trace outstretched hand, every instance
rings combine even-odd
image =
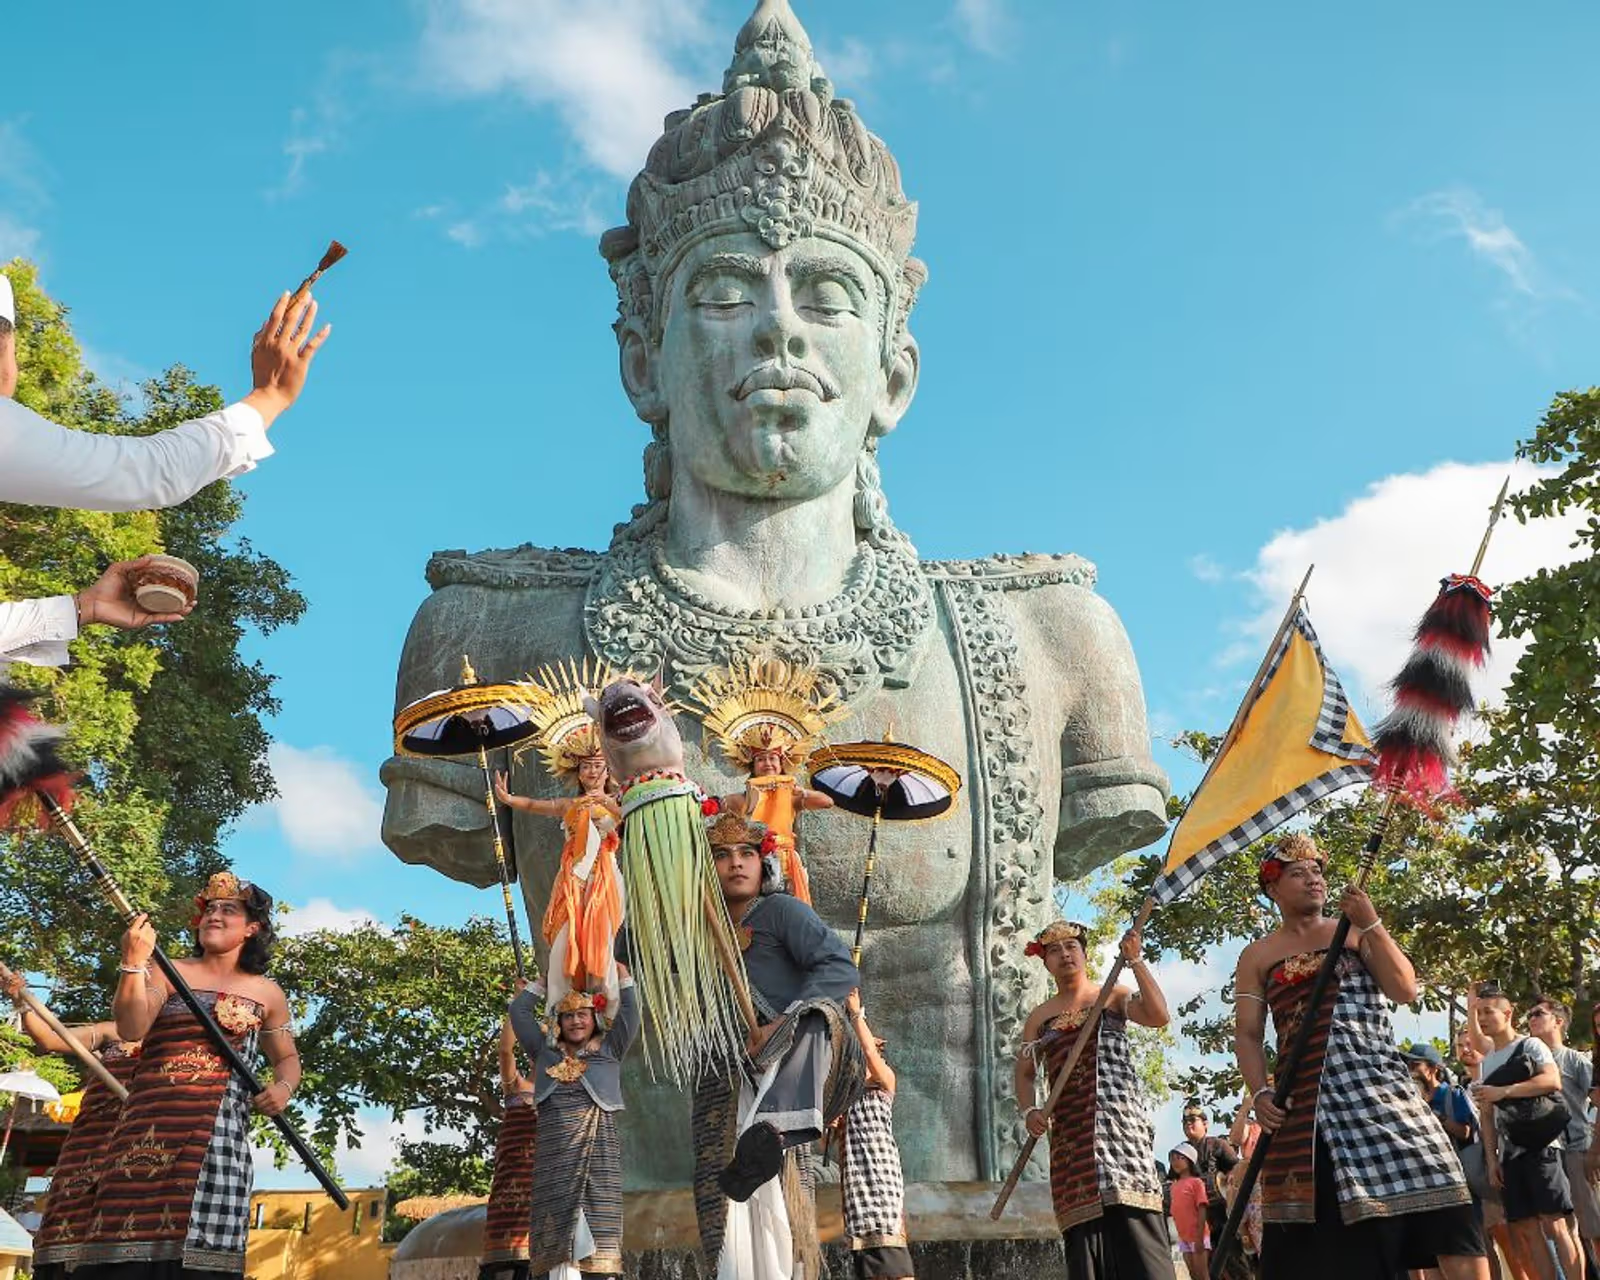
[[[251,353],[254,388],[245,400],[260,412],[267,426],[294,403],[303,390],[312,360],[331,332],[331,324],[313,333],[318,306],[309,292],[293,299],[287,291],[279,297],[267,319],[254,336]]]
[[[92,586],[78,593],[75,599],[81,625],[100,623],[126,630],[138,629],[152,624],[182,621],[194,607],[191,603],[178,612],[163,614],[152,613],[139,607],[135,598],[131,575],[151,562],[153,556],[144,556],[134,560],[118,562],[111,565]]]

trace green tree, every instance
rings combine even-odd
[[[154,906],[160,930],[168,940],[187,936],[190,897],[206,873],[224,864],[219,839],[245,808],[273,797],[262,716],[275,710],[271,675],[238,656],[238,642],[248,627],[265,632],[298,619],[305,605],[281,567],[232,535],[243,501],[228,483],[219,481],[180,506],[161,512],[103,513],[0,504],[0,598],[24,598],[71,592],[91,583],[108,563],[162,549],[185,557],[203,574],[199,606],[182,624],[130,633],[92,626],[71,645],[72,665],[62,670],[13,665],[9,680],[41,692],[41,714],[70,728],[65,755],[85,776],[79,803],[80,822],[133,901]],[[52,1003],[67,1017],[94,1019],[104,1014],[120,929],[70,852],[54,835],[29,833],[0,837],[0,958],[53,979]],[[66,426],[109,434],[144,435],[221,406],[217,389],[198,385],[180,365],[143,385],[141,402],[130,404],[86,371],[64,307],[44,293],[30,264],[15,260],[5,268],[17,296],[18,399]]]
[[[485,1153],[491,1151],[502,1106],[496,1045],[511,994],[512,953],[502,925],[481,917],[455,927],[432,926],[408,916],[393,930],[376,924],[345,932],[321,931],[283,940],[274,958],[274,975],[290,996],[305,1073],[295,1106],[315,1115],[312,1139],[326,1151],[342,1136],[353,1147],[360,1144],[360,1106],[386,1108],[397,1121],[413,1111],[422,1115],[428,1139],[403,1145],[400,1162],[416,1183],[407,1194],[481,1193],[487,1191]]]

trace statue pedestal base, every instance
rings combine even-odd
[[[912,1183],[907,1188],[908,1227],[917,1280],[1059,1280],[1066,1273],[1061,1236],[1055,1224],[1048,1186],[1038,1181],[1021,1183],[999,1222],[988,1215],[1000,1187],[994,1183]],[[692,1196],[685,1190],[628,1193],[624,1198],[626,1275],[641,1280],[715,1280],[702,1273]],[[447,1211],[418,1225],[394,1251],[389,1280],[476,1280],[485,1209],[476,1207]],[[829,1274],[815,1280],[851,1280],[853,1270],[844,1232],[837,1184],[823,1184],[817,1191],[817,1217]]]

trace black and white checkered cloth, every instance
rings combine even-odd
[[[847,1234],[858,1239],[900,1235],[903,1227],[905,1189],[902,1166],[892,1127],[892,1095],[880,1089],[868,1089],[847,1113],[845,1151],[844,1206]]]
[[[1163,1208],[1162,1189],[1154,1162],[1155,1134],[1147,1102],[1135,1068],[1125,1017],[1108,1011],[1100,1020],[1096,1060],[1097,1078],[1094,1141],[1094,1152],[1102,1204],[1148,1209]]]
[[[1351,716],[1348,700],[1338,679],[1324,655],[1303,605],[1281,640],[1252,692],[1258,697],[1276,676],[1296,633],[1309,643],[1323,672],[1323,697],[1309,745],[1342,762],[1270,803],[1197,852],[1178,867],[1156,879],[1150,893],[1159,906],[1176,900],[1221,860],[1268,835],[1315,802],[1347,786],[1369,781],[1377,757],[1368,746],[1344,741]]]
[[[1317,1130],[1330,1150],[1341,1215],[1345,1223],[1468,1203],[1470,1196],[1455,1148],[1413,1082],[1407,1065],[1398,1053],[1386,1001],[1372,976],[1355,954],[1349,952],[1343,960],[1318,1097]]]
[[[198,1176],[184,1248],[184,1266],[199,1269],[229,1269],[244,1255],[248,1238],[250,1201],[253,1183],[253,1163],[249,1138],[251,1103],[245,1084],[237,1073],[230,1073]],[[238,1047],[247,1062],[256,1052],[257,1033],[252,1030]]]

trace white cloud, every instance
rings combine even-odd
[[[509,94],[558,114],[588,162],[619,178],[631,178],[657,137],[664,113],[693,103],[696,81],[676,63],[704,41],[704,0],[431,0],[420,49],[423,74],[437,89],[476,96]]]
[[[873,51],[860,38],[847,36],[836,45],[817,44],[814,49],[815,56],[824,73],[842,95],[848,97],[859,91],[871,77],[875,67]]]
[[[1477,193],[1463,186],[1430,192],[1411,202],[1401,213],[1401,219],[1421,225],[1432,239],[1457,238],[1464,242],[1473,256],[1495,270],[1511,293],[1533,301],[1577,298],[1571,290],[1548,279],[1529,247],[1506,221],[1501,211],[1488,207]]]
[[[1007,16],[1001,0],[955,0],[954,15],[958,26],[967,42],[980,52],[993,56],[1001,53],[1002,39],[1007,23]]]
[[[38,228],[21,221],[6,213],[0,213],[0,263],[19,257],[37,261],[42,234]]]
[[[1225,570],[1211,555],[1202,552],[1191,556],[1188,563],[1191,572],[1195,578],[1204,583],[1213,584],[1221,582],[1226,575]]]
[[[280,794],[267,808],[293,850],[306,853],[348,855],[372,849],[378,845],[382,807],[371,785],[365,781],[356,766],[327,747],[299,748],[274,742],[267,753]]]
[[[479,248],[483,243],[485,238],[479,226],[471,220],[463,220],[452,223],[445,231],[448,239],[469,249]]]
[[[326,897],[312,898],[305,906],[290,906],[279,912],[276,931],[283,936],[296,936],[319,931],[349,932],[365,926],[379,923],[375,916],[363,908],[340,908]]]
[[[1388,707],[1383,688],[1405,662],[1415,622],[1437,591],[1438,580],[1449,572],[1466,572],[1481,540],[1490,505],[1508,473],[1514,492],[1528,488],[1542,471],[1521,462],[1477,464],[1443,463],[1424,473],[1393,475],[1374,484],[1337,515],[1304,528],[1279,532],[1261,549],[1249,577],[1260,592],[1260,609],[1244,629],[1249,638],[1230,649],[1229,659],[1253,661],[1275,630],[1287,602],[1310,564],[1317,566],[1307,592],[1319,638],[1341,678],[1367,695],[1356,703],[1369,725]],[[1521,524],[1508,511],[1497,527],[1481,575],[1491,585],[1518,580],[1540,569],[1569,563],[1578,522],[1575,515]],[[1488,698],[1502,690],[1527,642],[1496,640],[1487,676],[1478,683],[1480,696]]]
[[[0,120],[0,262],[20,256],[34,261],[39,260],[42,235],[36,222],[50,202],[44,176],[45,166],[23,132],[23,119]]]

